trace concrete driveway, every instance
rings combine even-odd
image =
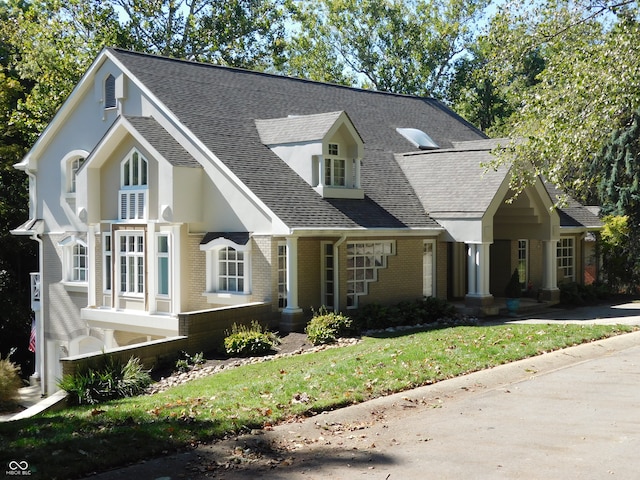
[[[193,451],[94,476],[94,480],[137,479],[191,479],[222,478],[230,480],[263,478],[276,479],[462,479],[568,479],[637,478],[640,466],[640,331],[551,353],[317,416],[299,423],[287,424],[199,448]],[[616,306],[552,311],[536,318],[514,320],[540,323],[559,322],[592,322],[640,324],[640,309],[634,304]]]

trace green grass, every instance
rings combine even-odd
[[[483,327],[459,327],[377,338],[367,337],[358,345],[292,357],[241,367],[188,383],[159,394],[113,401],[96,406],[78,407],[25,420],[0,424],[0,469],[11,460],[27,461],[34,473],[48,479],[68,479],[181,449],[231,433],[275,424],[286,419],[344,406],[550,351],[634,330],[627,326],[539,325],[504,325]]]

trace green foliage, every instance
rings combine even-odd
[[[14,407],[18,395],[18,391],[21,386],[21,380],[19,375],[20,369],[18,366],[11,362],[9,357],[3,358],[0,357],[0,411]]]
[[[589,174],[598,179],[597,184],[598,201],[602,206],[602,212],[605,216],[605,227],[602,233],[602,241],[603,265],[608,283],[614,288],[621,290],[633,290],[634,286],[640,285],[640,109],[631,113],[623,126],[612,133],[609,139],[592,162]]]
[[[473,41],[479,19],[489,2],[485,0],[448,0],[444,1],[418,0],[410,2],[395,0],[315,0],[306,2],[288,1],[287,6],[292,10],[296,28],[287,49],[287,62],[282,68],[287,72],[318,80],[328,80],[385,91],[423,95],[442,96],[457,55]]]
[[[191,371],[195,369],[206,362],[203,352],[201,352],[191,355],[184,351],[181,352],[181,357],[177,360],[175,365],[176,371],[183,373]]]
[[[519,278],[519,273],[517,267],[512,274],[508,283],[505,288],[505,296],[508,298],[520,298],[522,295],[522,289]]]
[[[142,368],[138,358],[132,357],[124,365],[111,356],[103,355],[98,368],[88,367],[80,368],[74,375],[65,375],[59,383],[59,387],[69,393],[69,401],[73,404],[79,405],[86,404],[97,404],[108,400],[134,396],[143,393],[146,387],[151,384],[152,380],[148,372]]]
[[[610,290],[607,285],[599,284],[584,285],[573,282],[568,282],[559,284],[560,294],[560,300],[561,304],[571,306],[579,306],[592,304],[610,297]]]
[[[313,316],[305,328],[305,332],[312,344],[316,345],[333,343],[339,338],[348,335],[352,330],[352,322],[351,318],[340,313],[328,311],[323,305]]]
[[[120,19],[124,30],[129,32],[129,40],[136,50],[187,59],[255,69],[262,69],[279,63],[284,30],[284,12],[281,6],[281,0],[232,0],[211,2],[203,0],[159,1],[151,0],[112,0],[104,3],[120,7],[125,14]]]
[[[355,324],[360,330],[382,329],[399,326],[411,326],[425,324],[432,324],[436,322],[453,319],[458,316],[455,307],[443,299],[432,297],[425,297],[413,302],[405,301],[394,305],[388,306],[372,303],[359,308],[355,315]]]
[[[227,332],[227,336],[224,340],[224,345],[226,353],[230,355],[243,356],[250,356],[263,355],[275,351],[280,342],[276,334],[264,327],[254,320],[250,326],[233,324],[231,332]]]
[[[550,0],[541,2],[532,9],[530,2],[522,0],[505,4],[491,20],[488,40],[491,44],[490,67],[498,84],[507,85],[512,74],[532,52],[539,52],[545,66],[535,77],[535,84],[518,90],[519,103],[507,126],[510,137],[519,141],[514,147],[501,152],[492,166],[499,164],[513,165],[512,188],[519,192],[541,174],[549,181],[571,192],[587,196],[598,178],[586,173],[590,163],[615,128],[621,125],[640,104],[640,46],[637,2],[624,2],[616,6],[613,2],[575,2]]]

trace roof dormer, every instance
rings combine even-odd
[[[266,145],[321,195],[325,198],[343,198],[360,199],[364,198],[364,191],[361,187],[361,162],[364,150],[364,143],[349,117],[344,111],[255,121],[262,143]]]

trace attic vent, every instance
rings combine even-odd
[[[112,108],[116,107],[116,97],[115,80],[114,76],[110,74],[105,80],[104,85],[104,89],[105,101],[104,108]]]
[[[421,150],[425,150],[436,149],[440,148],[426,133],[421,130],[413,128],[396,128],[396,131],[409,141],[415,146]]]

